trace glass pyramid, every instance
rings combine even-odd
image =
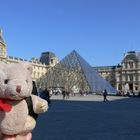
[[[42,81],[46,81],[46,83],[47,87],[52,88],[65,88],[65,90],[71,91],[75,91],[79,92],[81,90],[85,92],[96,93],[101,93],[104,89],[108,89],[106,90],[111,93],[116,93],[116,90],[105,80],[84,60],[78,53],[74,50],[57,64],[53,67],[49,69],[44,80]]]

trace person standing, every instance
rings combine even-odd
[[[63,100],[65,100],[66,94],[66,92],[63,88],[62,93]]]

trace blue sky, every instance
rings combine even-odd
[[[80,55],[92,65],[96,66],[115,65],[121,62],[124,53],[128,51],[140,51],[140,0],[10,0],[0,0],[0,27],[3,31],[3,36],[7,45],[8,55],[27,59],[31,59],[33,57],[40,57],[41,52],[48,51],[52,51],[61,59],[73,50],[75,49]]]

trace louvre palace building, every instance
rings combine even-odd
[[[59,61],[59,60],[53,52],[43,52],[40,57],[41,58],[31,58],[31,60],[27,60],[23,58],[18,58],[14,56],[8,56],[7,53],[7,47],[2,35],[2,31],[0,29],[0,61],[3,61],[7,63],[16,63],[22,61],[27,61],[31,63],[33,67],[33,71],[32,76],[33,80],[36,81],[38,87],[41,87],[46,85],[44,84],[56,85],[54,86],[59,86],[57,80],[61,81],[60,80],[59,78],[65,77],[65,80],[62,81],[65,83],[71,79],[75,79],[82,82],[78,84],[85,87],[88,89],[87,83],[88,84],[89,83],[94,84],[100,81],[103,84],[109,87],[109,85],[104,81],[106,81],[112,85],[116,90],[120,91],[124,91],[125,86],[127,85],[130,92],[131,91],[136,92],[140,92],[140,52],[130,51],[125,53],[123,58],[121,62],[117,62],[120,64],[113,66],[108,66],[92,67],[90,68],[88,64],[84,59],[79,56],[76,51],[72,52],[68,57],[66,56],[63,60]],[[84,78],[85,77],[81,75],[82,71],[83,72],[84,72],[86,78],[87,75],[87,80],[80,80]],[[79,72],[76,70],[76,74],[74,74],[74,67],[78,68],[76,69],[82,69]],[[91,82],[90,77],[96,78],[95,82]],[[64,76],[60,76],[61,71],[67,75]],[[47,80],[52,82],[46,83],[47,78],[48,79],[46,76],[50,78],[51,79]],[[70,80],[70,82],[66,85],[69,85],[75,81]],[[96,75],[96,71],[100,75],[101,79]],[[76,76],[78,72],[79,74],[80,79],[79,80]],[[67,68],[67,72],[66,73],[66,68],[62,67],[65,65],[63,65],[64,63]],[[51,74],[52,72],[54,76],[55,74],[55,77],[51,78]],[[70,70],[71,68],[72,72],[68,72],[68,68]],[[67,63],[71,63],[72,64],[67,64]],[[90,75],[93,74],[93,76]],[[85,82],[88,81],[88,83]],[[69,65],[70,67],[67,66]],[[90,69],[92,68],[93,70]],[[90,74],[87,73],[89,72]],[[75,84],[77,83],[76,81]]]
[[[122,61],[116,66],[108,66],[94,67],[103,78],[110,82],[113,87],[114,87],[119,91],[124,91],[125,86],[127,83],[129,91],[134,92],[140,92],[140,52],[130,51],[126,53],[125,52],[123,59],[122,57]]]

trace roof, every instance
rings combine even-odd
[[[139,61],[139,59],[136,53],[137,52],[131,51],[127,53],[122,61],[122,63],[126,62],[130,60],[137,62]]]
[[[41,54],[40,61],[42,63],[46,63],[44,64],[49,65],[49,61],[50,62],[52,58],[56,57],[56,55],[52,52],[44,52]]]

